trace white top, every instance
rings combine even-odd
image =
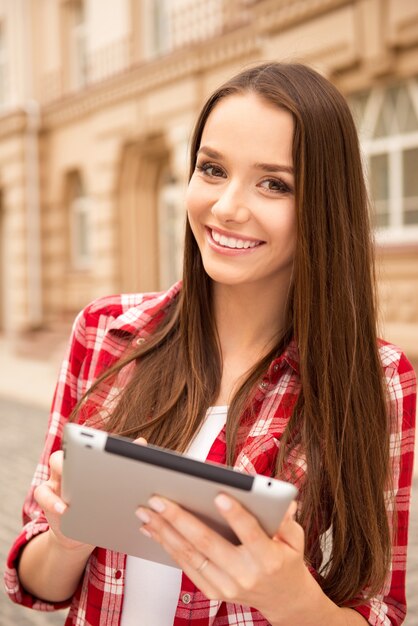
[[[182,571],[178,568],[168,566],[132,556],[127,556],[126,573],[121,626],[135,626],[153,624],[160,626],[172,626],[174,619],[181,585]],[[215,406],[208,409],[205,419],[185,454],[199,460],[205,460],[215,440],[225,424],[228,410],[228,406]]]

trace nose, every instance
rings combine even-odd
[[[247,221],[250,213],[241,187],[237,184],[230,183],[220,191],[220,194],[216,201],[212,204],[211,213],[221,222],[232,222],[243,223]]]

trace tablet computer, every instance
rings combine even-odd
[[[70,422],[64,429],[63,444],[64,456],[62,482],[62,498],[69,506],[63,515],[61,529],[66,536],[86,543],[173,566],[177,566],[159,545],[138,531],[141,523],[135,515],[135,511],[139,505],[145,505],[154,493],[172,500],[191,512],[230,541],[238,544],[238,539],[218,512],[214,503],[215,496],[221,492],[229,494],[238,500],[255,515],[266,532],[271,536],[275,533],[290,503],[297,493],[297,489],[291,484],[261,475],[250,475],[213,463],[199,461],[180,454],[150,445],[139,445],[128,439]]]

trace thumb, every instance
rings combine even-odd
[[[50,478],[51,480],[59,483],[61,479],[62,474],[63,458],[63,451],[59,450],[51,454],[49,459],[50,473]]]
[[[282,521],[282,523],[290,520],[294,520],[297,510],[298,506],[296,501],[292,500],[286,512]]]
[[[140,445],[147,445],[147,441],[144,437],[140,437],[134,440],[133,439],[133,443]]]
[[[303,554],[304,550],[304,532],[302,527],[293,519],[297,509],[297,504],[294,500],[289,507],[278,529],[273,538],[273,540],[284,543],[294,550]]]

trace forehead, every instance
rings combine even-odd
[[[207,118],[202,134],[201,145],[209,146],[223,153],[252,153],[255,161],[274,157],[284,159],[291,164],[292,158],[293,130],[294,125],[292,115],[286,110],[254,93],[237,94],[232,95],[222,98],[215,106]]]

